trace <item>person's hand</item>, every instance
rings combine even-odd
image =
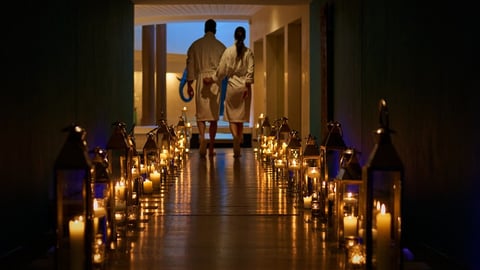
[[[203,78],[204,85],[205,84],[209,85],[207,84],[212,84],[214,82],[212,77],[207,77]]]
[[[190,99],[191,98],[194,96],[194,91],[192,85],[189,84],[187,88],[187,92]]]
[[[245,99],[249,97],[250,95],[251,90],[249,89],[248,89],[244,91],[242,95],[242,98]]]

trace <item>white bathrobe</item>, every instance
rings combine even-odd
[[[225,110],[224,115],[224,120],[231,122],[249,122],[250,118],[251,94],[246,98],[242,98],[246,89],[246,83],[254,84],[254,58],[253,51],[246,47],[245,46],[243,56],[241,59],[237,58],[236,46],[234,45],[225,50],[220,61],[217,71],[213,79],[215,82],[220,83],[224,77],[228,77],[228,84],[225,97],[224,106]]]
[[[221,93],[220,84],[204,85],[203,80],[204,77],[211,77],[215,72],[221,57],[225,49],[225,45],[218,40],[212,32],[207,32],[202,38],[198,39],[192,43],[188,50],[186,63],[187,69],[187,80],[196,80],[195,89],[196,119],[198,121],[215,121],[219,120],[220,102],[220,95]]]

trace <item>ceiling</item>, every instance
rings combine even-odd
[[[133,0],[135,7],[135,24],[138,25],[158,23],[164,23],[174,21],[203,21],[207,18],[213,18],[217,20],[248,20],[264,6],[273,5],[292,5],[307,4],[311,0],[262,0],[260,5],[260,0],[237,0],[233,1],[223,0],[224,1],[216,0]]]

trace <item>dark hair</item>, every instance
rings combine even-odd
[[[237,57],[241,57],[242,52],[245,47],[244,41],[246,37],[246,31],[244,27],[239,26],[239,27],[236,28],[234,33],[234,37],[236,41],[235,46],[236,44],[237,53]]]
[[[210,32],[214,33],[215,35],[216,31],[216,24],[215,20],[211,19],[208,19],[205,23],[204,31],[205,33]]]

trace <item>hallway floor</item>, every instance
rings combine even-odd
[[[311,211],[304,209],[284,179],[272,173],[271,166],[267,166],[257,159],[252,148],[242,148],[242,157],[234,159],[232,148],[217,148],[215,157],[200,158],[198,150],[194,149],[187,157],[182,167],[168,177],[156,194],[140,197],[141,222],[125,231],[125,237],[118,239],[119,247],[114,251],[109,252],[107,261],[100,270],[146,270],[229,269],[273,269],[277,270],[288,269],[346,270],[344,252],[341,252],[331,234],[332,228],[311,216]],[[34,262],[28,269],[33,270],[53,269],[53,256],[43,257]],[[432,269],[423,263],[410,262],[403,268],[410,270],[427,270]],[[440,267],[435,269],[453,269]]]
[[[326,231],[319,222],[314,222],[297,204],[295,198],[282,182],[272,177],[272,173],[257,160],[251,148],[242,148],[242,157],[234,160],[232,148],[217,148],[214,158],[201,159],[194,149],[177,175],[168,180],[161,196],[142,197],[142,208],[149,218],[140,227],[127,238],[127,249],[116,254],[108,262],[107,269],[115,270],[138,269],[146,270],[151,269],[339,269],[338,252],[333,242],[325,241]]]

